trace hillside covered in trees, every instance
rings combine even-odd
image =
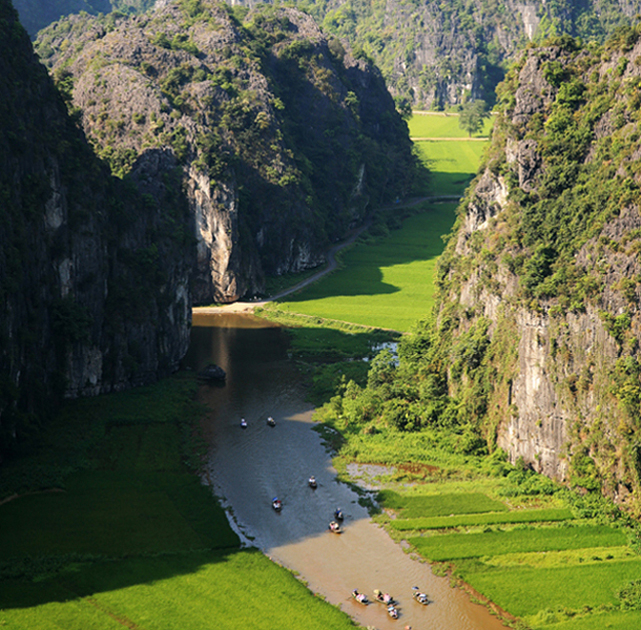
[[[364,2],[360,0],[295,0],[294,5],[311,15],[325,32],[372,59],[381,70],[390,89],[400,106],[410,105],[420,108],[441,108],[460,104],[466,99],[481,99],[493,105],[495,87],[503,77],[505,70],[527,43],[565,34],[600,43],[617,28],[629,24],[641,10],[640,0],[588,0],[584,2],[531,0],[525,2],[486,0],[457,0],[446,3],[408,0],[380,3]],[[125,13],[145,10],[156,3],[151,0],[14,0],[23,21],[32,35],[63,15],[85,11],[93,14],[114,9]],[[262,3],[253,0],[242,0],[230,4],[254,7]]]
[[[315,266],[323,261],[326,248],[368,217],[377,205],[407,193],[416,169],[406,124],[397,112],[379,71],[363,58],[352,55],[336,38],[326,39],[310,16],[293,9],[275,9],[265,4],[248,13],[211,0],[176,0],[143,15],[73,16],[41,32],[36,47],[41,59],[48,65],[96,151],[119,177],[125,176],[140,157],[160,147],[170,147],[183,168],[183,186],[197,226],[198,270],[193,284],[195,302],[230,301],[263,291],[264,278]]]
[[[325,2],[310,2],[302,0],[302,4],[320,21],[327,32],[362,48],[380,67],[393,95],[401,102],[408,102],[419,108],[441,108],[460,104],[466,99],[481,99],[493,105],[496,85],[503,77],[505,70],[527,43],[558,35],[567,34],[589,41],[601,42],[619,26],[626,25],[641,9],[641,3],[636,0],[589,0],[578,3],[567,0],[532,0],[525,2],[486,0],[455,0],[445,3],[429,0],[421,2],[412,0],[377,3],[364,2],[360,0],[329,0]]]
[[[641,29],[628,28],[602,46],[584,46],[570,37],[552,39],[525,52],[498,89],[500,113],[485,164],[469,191],[438,269],[439,300],[435,313],[401,344],[399,367],[387,355],[376,359],[365,388],[351,383],[325,412],[345,419],[364,432],[375,432],[385,426],[416,432],[427,426],[443,426],[453,433],[457,450],[465,452],[493,452],[502,447],[510,458],[584,491],[602,492],[638,512],[641,475],[641,381],[640,314],[641,172],[639,100],[641,81]]]

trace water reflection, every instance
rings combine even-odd
[[[312,430],[312,408],[304,400],[304,385],[295,365],[287,357],[287,334],[281,329],[246,315],[211,315],[194,319],[191,348],[186,359],[186,364],[197,371],[212,360],[227,371],[227,382],[223,387],[203,386],[200,397],[210,410],[205,420],[204,429],[210,448],[208,472],[216,493],[223,497],[233,512],[234,524],[245,541],[258,547],[279,562],[301,574],[311,589],[341,607],[363,625],[383,629],[405,627],[451,630],[496,630],[504,627],[483,608],[471,603],[465,594],[449,587],[447,580],[435,577],[427,565],[413,560],[379,528],[370,522],[366,510],[358,502],[359,496],[348,487],[335,481],[335,471],[317,433]],[[400,602],[400,621],[388,619],[383,605],[373,604],[366,607],[353,601],[349,594],[355,587],[371,596],[375,588],[392,593]],[[345,511],[344,534],[330,534],[327,527],[336,506]],[[424,607],[410,599],[412,585],[418,585],[429,594],[432,604]],[[270,506],[275,495],[283,501],[283,511],[277,514]],[[311,473],[318,479],[318,489],[311,490],[306,481]],[[243,416],[249,423],[248,429],[240,429],[240,420]],[[267,426],[267,416],[275,418],[276,427]]]

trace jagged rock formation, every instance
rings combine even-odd
[[[362,222],[376,204],[406,192],[414,171],[406,125],[398,115],[380,74],[366,62],[355,58],[335,40],[328,42],[310,17],[295,10],[262,7],[247,15],[242,25],[227,5],[207,0],[188,2],[179,1],[160,4],[153,12],[129,19],[82,16],[62,21],[40,35],[37,48],[79,112],[84,129],[99,154],[109,160],[115,173],[126,174],[134,160],[157,147],[170,147],[183,167],[183,186],[197,226],[198,264],[193,286],[195,303],[228,302],[263,291],[264,276],[298,271],[321,264],[328,244],[343,237],[350,228]]]
[[[346,39],[352,45],[360,45],[375,61],[382,71],[394,96],[406,99],[416,107],[445,107],[459,104],[467,97],[494,102],[494,88],[503,77],[504,69],[527,43],[553,35],[569,34],[591,40],[601,41],[619,25],[628,24],[641,9],[639,0],[593,0],[581,3],[564,0],[552,3],[539,0],[496,2],[489,0],[454,1],[445,3],[431,0],[421,3],[392,1],[381,4],[371,3],[360,0],[330,0],[325,3],[316,3],[310,8],[327,32]]]
[[[94,155],[44,68],[38,61],[9,1],[0,0],[0,193],[0,296],[0,460],[29,440],[63,397],[98,394],[152,381],[176,369],[188,346],[191,317],[189,278],[193,262],[192,220],[179,196],[180,179],[173,154],[158,151],[144,155],[135,163],[129,182],[117,181]]]
[[[600,487],[610,496],[636,505],[641,477],[641,397],[640,310],[641,167],[639,101],[641,81],[641,43],[638,30],[628,29],[602,47],[582,48],[569,38],[527,51],[499,91],[504,105],[487,162],[465,201],[456,232],[440,264],[441,296],[439,322],[442,337],[449,339],[450,356],[475,357],[457,374],[450,373],[450,394],[461,401],[476,391],[477,425],[490,443],[504,448],[513,462],[519,458],[545,474],[591,490]]]

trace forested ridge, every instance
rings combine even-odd
[[[578,3],[567,0],[519,2],[490,0],[456,0],[445,3],[411,0],[372,3],[359,0],[297,0],[294,5],[312,15],[324,31],[371,58],[381,70],[392,93],[400,106],[412,105],[419,108],[441,108],[459,105],[467,99],[482,99],[493,105],[495,87],[502,79],[506,69],[528,42],[565,34],[600,43],[617,28],[629,24],[641,10],[639,0],[586,0]],[[32,35],[63,15],[83,11],[108,13],[112,8],[125,13],[145,10],[156,4],[150,0],[60,0],[53,3],[43,0],[15,0],[23,20]],[[252,0],[242,0],[239,4],[251,7],[261,4]]]
[[[446,427],[452,448],[465,453],[507,453],[509,458],[587,492],[604,493],[637,512],[641,471],[640,427],[641,375],[639,296],[641,277],[638,256],[641,228],[639,89],[641,85],[641,41],[639,28],[622,29],[604,45],[585,45],[567,36],[527,48],[498,90],[500,112],[485,163],[467,194],[437,271],[439,296],[436,311],[399,345],[400,365],[386,352],[372,364],[366,385],[350,382],[321,412],[349,431],[372,433],[387,430],[416,433],[431,427]]]

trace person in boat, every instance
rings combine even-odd
[[[343,514],[341,509],[339,508],[337,508],[334,513],[334,516],[336,520],[343,520]]]
[[[393,604],[390,604],[388,607],[388,614],[393,618],[397,618],[398,616],[398,612],[396,608],[395,608]]]

